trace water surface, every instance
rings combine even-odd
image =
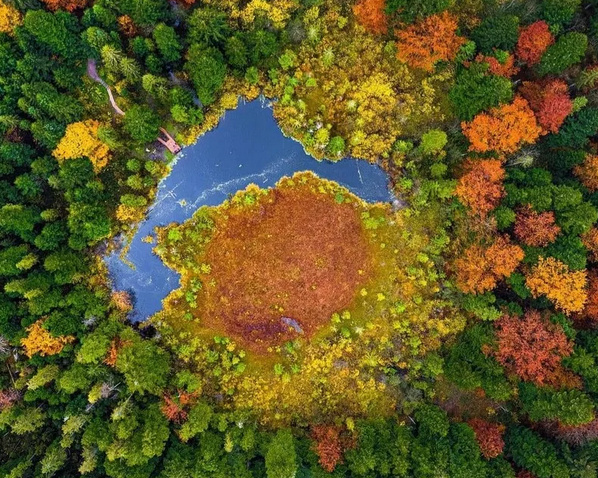
[[[217,128],[201,137],[196,144],[183,149],[176,161],[169,176],[160,183],[156,199],[132,240],[126,259],[134,268],[124,263],[116,252],[106,258],[115,289],[131,291],[135,299],[134,320],[143,320],[161,310],[161,300],[179,286],[179,275],[164,265],[160,259],[151,252],[154,245],[142,242],[142,238],[153,233],[155,227],[185,221],[202,205],[218,205],[231,195],[252,183],[265,187],[273,186],[281,177],[288,176],[300,171],[310,170],[323,178],[335,181],[368,202],[391,201],[395,198],[388,188],[388,179],[384,171],[376,165],[350,158],[334,163],[326,161],[320,162],[307,155],[300,144],[283,136],[265,102],[253,101],[227,113]]]

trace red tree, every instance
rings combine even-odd
[[[542,56],[548,47],[554,43],[554,37],[550,31],[549,26],[545,21],[538,21],[522,29],[521,29],[516,49],[516,53],[519,59],[531,66],[539,62]]]
[[[313,448],[319,459],[319,463],[325,471],[332,473],[338,463],[342,462],[343,450],[344,448],[341,436],[341,430],[339,427],[326,425],[317,425],[312,427],[311,433],[311,437],[314,441]]]
[[[555,217],[552,211],[537,213],[529,205],[517,213],[514,231],[515,235],[520,241],[529,246],[540,247],[546,246],[555,240],[560,231],[560,227],[555,224]]]
[[[499,363],[525,381],[530,381],[538,385],[549,385],[558,386],[562,380],[564,372],[561,362],[562,358],[570,355],[573,350],[573,344],[567,337],[561,327],[542,317],[538,311],[529,310],[523,318],[516,316],[505,316],[495,323],[498,348],[495,355]]]
[[[528,101],[530,106],[534,112],[538,122],[542,129],[544,134],[551,132],[556,134],[566,118],[572,111],[573,105],[569,95],[569,89],[565,82],[558,79],[542,82],[524,82],[519,91]]]
[[[459,180],[456,189],[456,195],[462,203],[471,209],[473,213],[483,218],[492,210],[497,207],[504,194],[503,181],[505,174],[501,161],[489,159],[490,160],[470,160],[464,163],[467,171]]]
[[[87,4],[87,0],[42,0],[50,10],[55,11],[61,9],[71,12],[76,10],[85,8]]]
[[[505,430],[505,426],[499,423],[488,422],[478,418],[474,418],[468,422],[474,431],[481,452],[484,457],[488,459],[497,457],[503,452],[504,446],[503,434]]]
[[[519,68],[515,64],[515,59],[514,55],[510,54],[506,57],[505,61],[501,63],[498,59],[493,56],[487,56],[480,53],[476,56],[475,61],[478,62],[487,63],[489,66],[489,72],[492,74],[509,78],[513,76],[519,72]]]

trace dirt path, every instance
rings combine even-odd
[[[109,96],[110,102],[115,112],[123,117],[125,114],[118,106],[115,101],[112,91],[108,84],[98,75],[96,65],[96,61],[93,59],[88,59],[87,68],[87,73],[90,78],[99,83],[106,89]]]

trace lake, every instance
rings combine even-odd
[[[271,187],[281,178],[308,169],[323,178],[336,181],[367,202],[387,202],[395,199],[389,188],[387,175],[380,167],[362,160],[347,158],[338,162],[318,161],[306,154],[299,143],[283,136],[266,101],[258,100],[238,106],[237,110],[228,111],[217,127],[200,138],[195,145],[184,148],[175,160],[170,174],[160,183],[156,199],[132,240],[126,259],[134,268],[121,261],[118,250],[105,258],[115,290],[128,290],[135,299],[135,308],[130,318],[137,321],[144,320],[162,308],[161,300],[179,286],[179,275],[164,265],[152,251],[154,245],[142,242],[143,237],[153,235],[154,227],[187,220],[202,205],[219,205],[232,194],[252,183],[262,187]]]

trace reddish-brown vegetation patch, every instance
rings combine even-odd
[[[275,189],[267,203],[258,206],[259,210],[248,209],[235,211],[221,224],[217,224],[215,233],[201,260],[210,264],[216,284],[213,288],[207,288],[203,297],[203,321],[210,329],[223,330],[237,341],[260,348],[278,343],[296,334],[299,327],[308,338],[319,328],[330,321],[331,315],[349,304],[360,286],[370,274],[371,268],[367,245],[358,211],[352,204],[339,204],[327,194],[315,194],[305,187],[289,189]]]

